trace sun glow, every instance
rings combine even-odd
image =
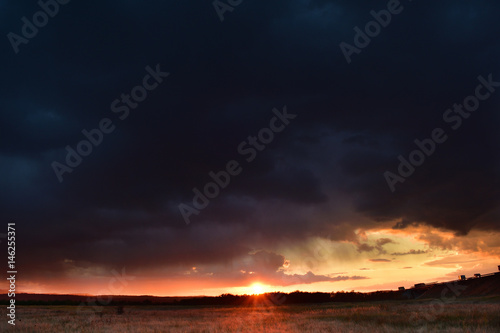
[[[251,285],[251,289],[253,294],[259,294],[263,293],[264,289],[264,287],[259,283],[255,283]]]

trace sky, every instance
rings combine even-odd
[[[150,295],[191,295],[248,294],[267,291],[368,291],[457,279],[457,275],[495,272],[500,262],[500,209],[499,172],[500,30],[498,1],[438,1],[256,0],[186,1],[1,1],[0,26],[2,30],[0,92],[0,245],[6,253],[7,223],[16,223],[17,291],[38,293]]]

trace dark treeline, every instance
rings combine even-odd
[[[422,293],[414,290],[406,290],[404,291],[380,291],[368,293],[354,292],[343,292],[329,293],[317,292],[311,293],[298,291],[290,293],[268,293],[260,295],[237,295],[225,294],[218,297],[204,297],[189,299],[185,299],[174,302],[177,305],[249,305],[253,304],[282,305],[290,304],[313,303],[340,302],[360,302],[414,299]]]

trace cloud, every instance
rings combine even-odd
[[[374,250],[375,250],[375,246],[371,246],[366,243],[362,243],[357,246],[357,251],[360,252],[370,252]]]
[[[458,266],[470,263],[474,263],[479,262],[482,260],[480,259],[470,259],[466,257],[462,256],[451,256],[435,260],[428,262],[425,263],[425,265],[430,266],[436,266],[448,268],[454,268]]]
[[[391,253],[391,255],[399,256],[410,255],[420,254],[424,254],[430,252],[427,250],[416,250],[412,249],[407,252],[399,252]]]
[[[288,275],[283,275],[282,279],[279,285],[285,286],[299,284],[309,284],[319,282],[334,282],[350,280],[358,280],[367,279],[367,277],[359,276],[337,276],[333,277],[322,275],[316,275],[310,271],[302,275],[298,274]]]
[[[394,243],[394,241],[388,238],[381,238],[376,241],[376,242],[378,246],[382,246],[386,244],[393,243]]]
[[[388,238],[382,238],[375,241],[376,245],[369,245],[366,243],[362,243],[357,245],[357,248],[358,252],[370,252],[374,250],[377,250],[379,254],[384,254],[387,252],[383,249],[383,245],[391,243],[394,243],[394,241]]]
[[[286,271],[287,265],[287,261],[284,256],[268,251],[255,251],[243,256],[230,265],[204,265],[194,268],[192,267],[183,272],[175,274],[176,278],[189,279],[196,279],[208,276],[212,279],[217,279],[222,281],[226,281],[226,284],[232,286],[247,286],[256,281],[267,285],[282,286],[309,284],[320,282],[337,282],[342,281],[367,279],[367,277],[355,275],[351,276],[334,273],[326,275],[322,275],[314,274],[311,270],[303,274],[291,274]]]
[[[281,255],[263,250],[261,250],[251,254],[246,258],[250,258],[244,261],[243,268],[248,271],[261,272],[265,272],[269,271],[271,272],[275,272],[279,269],[284,267],[285,263],[285,257]]]
[[[393,260],[387,259],[369,259],[370,262],[382,262],[387,263],[385,262],[390,262]]]

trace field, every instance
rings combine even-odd
[[[116,306],[105,307],[96,312],[74,306],[23,306],[17,307],[15,328],[8,324],[3,310],[3,319],[0,325],[0,332],[16,331],[21,332],[210,332],[400,332],[500,332],[500,303],[494,302],[445,303],[432,301],[416,302],[344,303],[334,303],[311,305],[223,307],[125,306],[121,314]]]

